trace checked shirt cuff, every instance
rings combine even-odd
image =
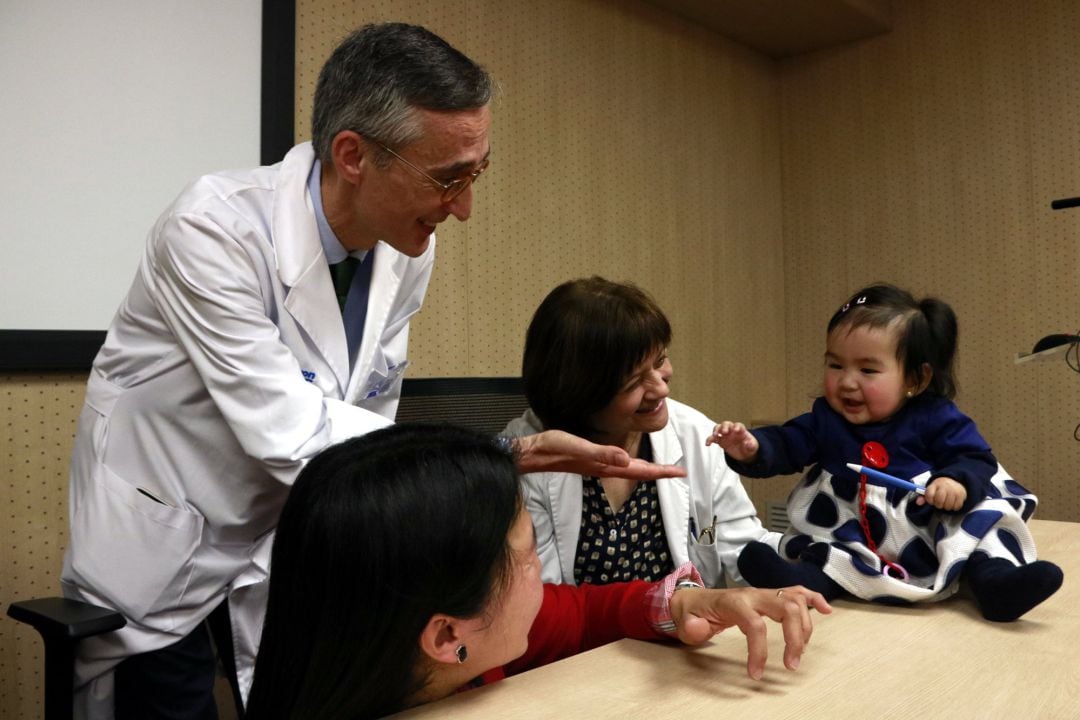
[[[677,637],[676,627],[670,612],[670,600],[675,591],[680,584],[692,584],[698,587],[704,587],[703,581],[699,573],[691,563],[687,562],[677,568],[662,580],[654,584],[652,588],[646,593],[646,616],[647,620],[654,630],[670,637]]]

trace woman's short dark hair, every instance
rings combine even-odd
[[[858,327],[887,328],[895,325],[897,334],[896,358],[900,361],[906,380],[916,384],[922,379],[922,366],[927,365],[933,372],[926,392],[952,399],[957,391],[954,363],[958,339],[958,326],[955,313],[949,305],[940,299],[932,297],[916,300],[912,294],[891,284],[880,283],[859,290],[832,316],[827,327],[827,335],[837,328],[853,329]]]
[[[672,336],[670,323],[655,301],[636,285],[617,283],[595,276],[563,283],[550,292],[537,309],[527,330],[522,369],[525,393],[531,407],[546,428],[563,430],[586,438],[595,434],[590,419],[611,402],[632,372],[651,354],[668,346]]]
[[[451,426],[401,424],[335,445],[313,459],[299,475],[281,514],[274,543],[268,607],[247,713],[249,720],[272,718],[352,719],[384,716],[403,708],[426,681],[421,672],[419,638],[428,621],[436,612],[463,618],[481,616],[509,585],[511,558],[507,537],[520,508],[519,481],[512,458],[488,436]]]
[[[312,120],[312,141],[316,154],[323,163],[330,163],[332,139],[341,131],[350,130],[391,147],[401,147],[417,139],[421,130],[414,113],[416,107],[437,111],[458,111],[476,109],[489,104],[494,82],[485,70],[438,36],[422,27],[400,23],[382,23],[362,26],[342,41],[322,67],[316,87]]]

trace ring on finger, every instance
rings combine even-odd
[[[779,598],[783,595],[784,591],[783,589],[779,589],[776,594],[776,597]]]

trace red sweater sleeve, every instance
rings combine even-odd
[[[543,603],[529,634],[528,648],[525,654],[505,667],[506,675],[513,675],[622,638],[651,639],[664,639],[668,637],[653,629],[648,620],[646,594],[654,585],[643,580],[605,585],[583,585],[545,584]]]

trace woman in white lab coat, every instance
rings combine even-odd
[[[683,468],[687,476],[648,482],[557,472],[532,473],[524,476],[526,506],[532,516],[544,582],[603,584],[634,579],[655,580],[687,561],[693,562],[709,587],[721,587],[729,582],[742,583],[736,560],[743,546],[752,539],[775,545],[780,536],[763,528],[737,474],[727,467],[722,450],[705,442],[716,425],[703,414],[668,397],[672,366],[667,354],[672,332],[665,314],[648,295],[637,287],[595,277],[567,282],[554,289],[539,306],[528,329],[523,362],[523,379],[531,410],[509,424],[504,434],[526,435],[546,429],[562,429],[594,442],[621,446],[633,457]]]

